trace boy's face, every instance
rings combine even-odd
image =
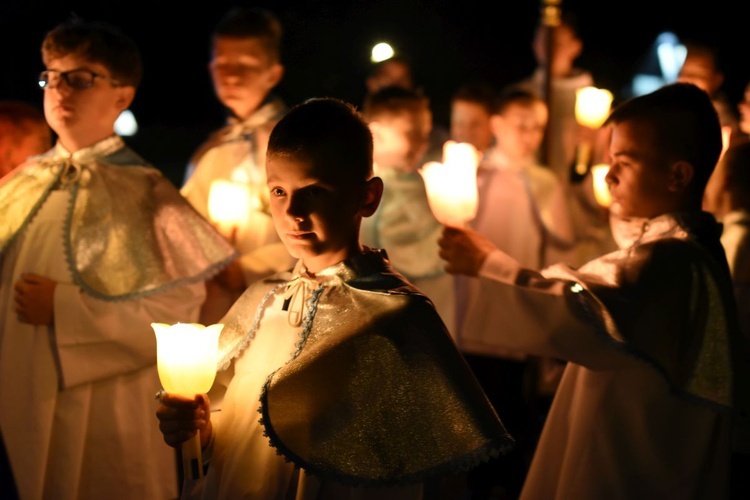
[[[638,122],[626,121],[612,125],[610,144],[610,168],[606,178],[612,198],[610,212],[614,215],[622,217],[640,217],[651,218],[671,211],[676,207],[671,206],[674,192],[669,162],[660,154],[651,129],[648,125]]]
[[[717,72],[714,62],[709,55],[701,54],[689,54],[681,67],[677,80],[681,82],[691,83],[699,87],[711,96],[715,94],[723,82],[723,75]]]
[[[396,115],[383,116],[370,122],[370,128],[373,134],[374,150],[374,163],[380,167],[396,169],[400,171],[411,172],[417,171],[420,166],[419,163],[429,147],[429,139],[432,126],[431,113],[427,110],[422,110],[418,112],[403,112]]]
[[[510,104],[501,115],[492,115],[491,123],[497,147],[511,162],[527,162],[533,159],[541,146],[547,121],[547,111],[545,105],[541,103],[536,103],[530,106],[518,104]]]
[[[283,75],[283,67],[280,63],[271,61],[262,44],[257,39],[251,38],[218,37],[214,40],[212,61],[208,64],[217,98],[238,117],[244,119],[251,115],[261,104],[268,94],[279,82]]]
[[[359,250],[359,235],[361,218],[372,215],[377,207],[382,193],[382,182],[376,178],[361,186],[353,186],[351,182],[342,181],[331,168],[321,167],[295,158],[270,155],[266,162],[267,181],[270,197],[270,208],[277,233],[291,255],[302,260],[309,271],[314,273],[345,260]]]
[[[46,70],[63,73],[78,70],[86,70],[101,76],[94,77],[90,87],[77,89],[72,87],[57,73],[52,73],[49,84],[44,91],[44,114],[49,125],[62,139],[65,146],[65,137],[80,144],[90,144],[113,134],[114,124],[120,113],[128,107],[132,101],[136,90],[132,87],[115,85],[109,78],[111,73],[101,64],[91,62],[81,56],[71,54],[50,60]]]
[[[583,47],[582,41],[569,26],[562,24],[552,29],[552,41],[554,58],[550,69],[552,74],[556,76],[566,76],[570,71],[574,65],[575,61],[581,54]],[[548,60],[547,55],[547,28],[542,26],[536,30],[532,46],[537,62],[541,65],[546,64]]]
[[[451,114],[450,135],[453,140],[459,142],[465,142],[474,145],[480,152],[486,150],[490,145],[492,141],[492,131],[490,125],[490,115],[484,107],[476,103],[462,100],[457,100],[452,103]]]
[[[390,60],[382,63],[377,73],[371,76],[366,79],[366,85],[369,92],[373,93],[380,89],[390,86],[397,86],[409,89],[413,88],[413,81],[410,67],[402,61]]]

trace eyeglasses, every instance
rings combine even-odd
[[[109,77],[84,69],[79,69],[63,72],[52,70],[42,71],[39,76],[38,84],[41,89],[54,88],[58,86],[61,80],[64,80],[69,87],[80,90],[92,87],[96,78],[100,78],[110,80],[112,86],[121,86],[120,82]]]

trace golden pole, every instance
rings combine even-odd
[[[544,165],[550,165],[549,156],[549,132],[552,122],[556,118],[553,113],[553,109],[552,77],[551,72],[552,62],[554,58],[554,41],[553,32],[555,28],[560,25],[561,9],[562,0],[541,0],[541,22],[544,28],[546,60],[545,64],[544,81],[544,97],[547,104],[548,112],[548,123],[541,149],[541,160]]]

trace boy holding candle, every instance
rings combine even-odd
[[[388,86],[368,95],[363,106],[363,115],[373,135],[374,174],[383,179],[384,195],[374,215],[362,221],[361,240],[364,245],[385,249],[393,267],[430,298],[449,329],[453,330],[455,301],[453,277],[445,272],[443,260],[439,258],[437,242],[443,227],[430,210],[423,180],[418,170],[429,145],[432,119],[428,98],[416,91],[397,86]]]
[[[248,284],[271,273],[285,269],[293,264],[293,260],[279,240],[270,217],[265,181],[264,159],[268,137],[273,126],[287,110],[287,106],[273,91],[283,77],[284,69],[280,59],[283,26],[270,10],[254,7],[234,7],[225,14],[213,30],[211,60],[209,67],[216,95],[228,113],[227,124],[215,132],[196,150],[187,167],[186,180],[181,192],[200,214],[210,219],[209,202],[214,181],[228,182],[245,189],[247,199],[241,204],[250,208],[235,215],[234,228],[226,227],[228,221],[213,220],[241,254],[239,260],[208,284],[208,295],[201,314],[201,323],[214,323],[224,314]]]
[[[59,138],[53,149],[28,161],[0,181],[0,404],[0,424],[20,498],[122,498],[165,499],[178,493],[174,452],[162,444],[159,432],[143,432],[144,419],[153,411],[153,389],[158,382],[152,321],[193,322],[205,295],[204,281],[235,257],[231,246],[184,199],[166,177],[126,146],[113,131],[116,118],[132,103],[142,74],[140,54],[132,40],[113,27],[72,18],[48,32],[41,46],[45,69],[40,76],[46,120]]]
[[[701,208],[703,191],[723,148],[719,120],[707,94],[692,84],[676,83],[623,103],[609,116],[611,165],[607,177],[612,197],[611,224],[620,249],[574,269],[558,263],[539,272],[524,268],[478,233],[464,228],[446,228],[440,244],[449,271],[479,277],[481,293],[494,298],[469,313],[467,328],[483,329],[483,323],[496,326],[484,339],[500,346],[568,360],[520,498],[729,498],[730,449],[747,451],[750,351],[738,325],[728,264],[720,242],[721,226]]]
[[[310,100],[292,109],[272,130],[267,153],[267,181],[275,227],[289,251],[299,259],[294,268],[250,285],[221,322],[219,372],[211,395],[223,393],[222,380],[228,381],[220,411],[211,413],[205,394],[191,399],[165,394],[157,414],[166,443],[176,447],[199,431],[209,465],[203,484],[186,485],[185,492],[203,498],[368,498],[422,498],[441,476],[452,476],[506,449],[512,442],[454,345],[431,302],[391,268],[382,250],[365,247],[359,241],[361,219],[375,213],[383,191],[383,183],[372,171],[372,133],[353,107],[340,100],[324,98]]]

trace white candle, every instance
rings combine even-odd
[[[224,324],[206,326],[197,324],[179,323],[172,325],[160,323],[152,323],[157,341],[157,365],[160,381],[167,392],[189,397],[208,392],[215,378],[218,349],[218,338]]]
[[[576,91],[575,114],[577,122],[584,126],[595,129],[601,127],[608,116],[613,98],[613,94],[607,90],[589,86],[580,88]]]
[[[428,200],[431,210],[438,221],[445,225],[458,226],[464,225],[475,217],[477,208],[477,196],[476,171],[479,160],[479,153],[472,144],[447,141],[443,149],[443,163],[437,162],[429,162],[420,169],[420,173],[424,179]]]
[[[181,395],[191,398],[198,394],[207,393],[213,384],[216,374],[219,335],[224,325],[218,324],[207,326],[197,324],[179,323],[172,325],[161,323],[152,323],[157,342],[157,367],[160,380],[165,390],[169,393]],[[200,432],[196,432],[195,436],[182,444],[182,465],[184,474],[194,480],[200,479],[203,475],[202,456],[200,442]]]
[[[221,229],[228,231],[235,227],[239,226],[248,216],[251,206],[251,196],[249,184],[245,183],[222,179],[215,179],[211,184],[208,200],[208,209],[209,219],[218,224]]]

